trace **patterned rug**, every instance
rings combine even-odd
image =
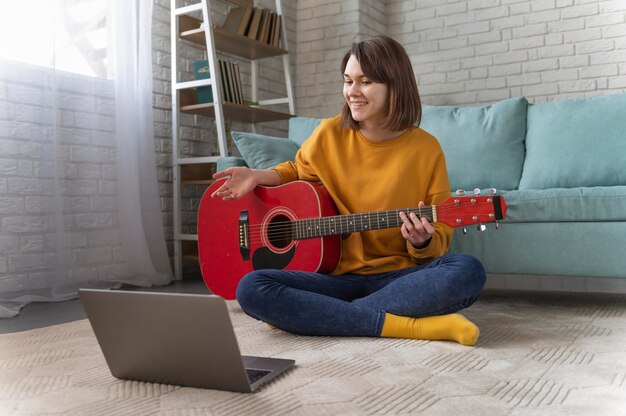
[[[294,358],[297,366],[252,395],[118,380],[110,375],[88,321],[84,320],[40,329],[0,336],[0,415],[392,415],[582,415],[626,415],[626,295],[520,293],[488,292],[464,314],[478,324],[482,331],[477,347],[466,347],[451,343],[391,339],[304,337],[275,330],[246,316],[233,301],[229,306],[243,354]]]

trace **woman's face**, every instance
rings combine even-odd
[[[362,129],[372,128],[378,123],[379,125],[383,122],[387,115],[389,88],[386,84],[378,83],[371,81],[363,74],[360,64],[353,54],[349,59],[345,68],[343,92],[344,97],[350,108],[352,117],[355,121],[359,122]]]

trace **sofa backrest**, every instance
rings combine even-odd
[[[458,189],[491,188],[510,190],[517,189],[521,176],[524,159],[524,139],[526,132],[526,122],[527,100],[521,97],[501,101],[491,105],[478,107],[432,106],[424,105],[422,121],[420,127],[438,139],[444,151],[452,190]]]
[[[452,189],[495,188],[503,190],[564,188],[626,185],[626,92],[607,96],[529,105],[524,97],[508,99],[482,107],[433,106],[424,105],[421,128],[434,135],[440,142],[445,154]],[[300,146],[323,120],[308,117],[294,117],[289,120],[289,139]]]
[[[517,189],[521,175],[524,158],[524,138],[526,131],[526,117],[527,101],[521,97],[501,101],[492,105],[477,107],[423,106],[423,115],[420,127],[435,136],[441,144],[445,154],[452,190],[459,189],[489,188],[494,187],[498,189],[511,190]],[[294,117],[289,120],[289,139],[301,145],[312,133],[322,120],[304,117]]]
[[[294,117],[289,119],[289,124],[288,139],[296,143],[301,147],[305,140],[312,134],[315,129],[322,121],[322,119],[313,118],[305,117]]]
[[[626,185],[626,93],[612,95],[585,99],[570,100],[530,105],[528,109],[528,120],[526,142],[526,156],[519,189],[539,189]]]

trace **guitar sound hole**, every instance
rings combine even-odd
[[[292,233],[291,220],[287,217],[283,215],[278,215],[271,219],[268,228],[268,239],[271,244],[278,249],[287,247],[291,243],[292,239]]]

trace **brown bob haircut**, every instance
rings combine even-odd
[[[381,127],[386,130],[395,131],[400,131],[419,126],[422,114],[421,103],[413,70],[410,60],[404,48],[395,40],[386,36],[375,36],[357,43],[353,43],[352,48],[344,55],[341,65],[341,73],[344,74],[349,58],[354,55],[360,65],[364,75],[371,81],[386,84],[389,88],[389,99],[386,119]],[[342,124],[346,127],[357,130],[360,124],[352,118],[349,105],[345,103],[342,112]]]

